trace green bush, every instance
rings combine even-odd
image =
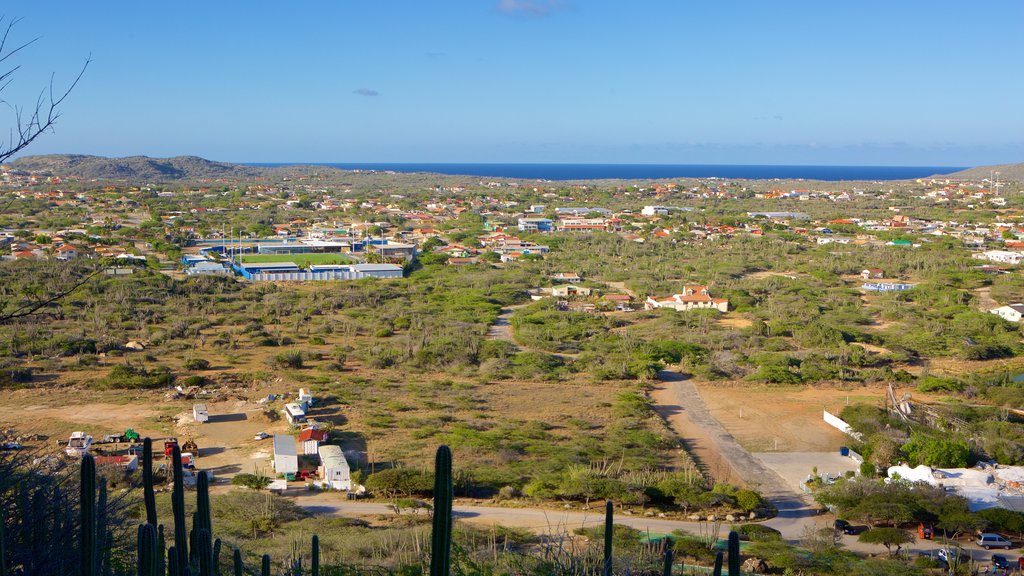
[[[300,369],[304,367],[304,357],[301,352],[292,350],[294,351],[283,352],[276,355],[273,360],[273,364],[278,367],[283,367],[287,368]]]
[[[758,509],[764,506],[765,503],[761,495],[754,491],[744,489],[742,490],[738,490],[734,495],[737,506],[746,512],[750,512]]]
[[[106,377],[96,382],[101,387],[119,389],[151,389],[171,386],[174,382],[174,377],[168,369],[161,367],[150,370],[126,364],[120,364],[114,366]]]
[[[267,487],[271,480],[265,476],[247,473],[240,473],[232,477],[231,484],[237,486],[242,486],[254,489],[262,489]]]
[[[211,365],[209,361],[204,359],[198,358],[193,358],[186,361],[183,365],[184,368],[188,370],[208,370]]]
[[[759,524],[744,524],[733,528],[740,536],[742,540],[753,541],[757,541],[781,539],[781,532],[773,528]]]

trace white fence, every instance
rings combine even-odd
[[[831,426],[852,437],[858,440],[863,440],[862,434],[853,430],[847,422],[825,410],[823,415],[824,421]]]

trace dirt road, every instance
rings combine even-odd
[[[693,456],[714,479],[727,482],[746,485],[756,489],[778,509],[780,519],[806,519],[816,514],[815,507],[809,498],[791,488],[784,479],[764,465],[739,444],[710,413],[697,390],[687,377],[677,372],[663,371],[658,374],[663,384],[651,394],[656,403],[655,410],[665,418],[678,437],[682,439]]]
[[[510,316],[515,312],[515,307],[509,307],[501,310],[494,324],[489,327],[487,339],[494,340],[503,340],[515,344],[510,323]]]

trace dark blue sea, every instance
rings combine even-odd
[[[501,163],[306,163],[310,165],[327,166],[346,170],[389,171],[408,173],[433,173],[451,175],[539,180],[578,180],[611,179],[638,180],[682,178],[777,179],[800,179],[833,181],[848,180],[894,180],[911,179],[955,172],[967,167],[931,166],[860,166],[736,165],[636,164],[566,164],[544,163],[527,164]],[[300,163],[254,163],[250,165],[271,167],[293,165]]]

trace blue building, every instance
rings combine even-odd
[[[545,218],[520,218],[518,221],[518,230],[524,232],[549,232],[554,229],[552,220]]]

